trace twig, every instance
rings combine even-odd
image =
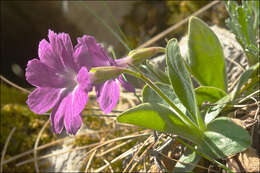
[[[0,172],[2,173],[3,171],[3,165],[5,153],[6,153],[9,142],[13,134],[16,129],[16,127],[14,127],[9,134],[5,142],[5,143],[2,153],[1,159],[1,163]]]
[[[85,173],[87,173],[93,159],[97,151],[98,150],[94,150],[89,159],[85,170]]]
[[[138,47],[138,48],[136,49],[141,48],[147,47],[151,45],[162,38],[163,37],[164,37],[168,34],[172,32],[174,30],[186,23],[187,23],[190,17],[193,16],[197,16],[202,13],[209,9],[220,2],[221,1],[214,1],[210,3],[203,7],[197,11],[193,13],[189,16],[182,20],[176,24],[170,27],[164,31],[158,34],[149,40]]]
[[[34,153],[33,151],[34,155],[34,163],[36,172],[39,173],[40,172],[37,160],[37,149],[39,142],[41,136],[43,132],[49,123],[51,121],[49,120],[47,121],[46,121],[44,125],[41,129],[37,137],[34,147]]]
[[[4,76],[0,75],[1,80],[2,80],[12,86],[26,93],[30,93],[29,94],[32,92],[28,90],[19,86],[16,84],[10,81],[6,78]]]

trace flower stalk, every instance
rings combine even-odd
[[[187,125],[192,126],[190,127],[194,129],[198,129],[198,128],[193,121],[188,118],[172,101],[155,85],[150,79],[141,74],[128,69],[122,68],[124,73],[127,73],[138,78],[143,80],[144,81],[159,95],[176,111],[186,123]]]

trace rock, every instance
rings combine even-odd
[[[260,162],[259,155],[258,155],[256,150],[254,148],[250,147],[247,150],[241,153],[239,153],[238,159],[241,163],[241,164],[247,173],[248,172],[259,172],[260,170]]]
[[[82,150],[72,150],[76,147],[71,143],[75,142],[75,138],[71,137],[73,138],[64,141],[60,146],[55,148],[51,148],[48,153],[48,154],[52,154],[56,156],[49,157],[47,160],[49,166],[48,167],[44,172],[79,172],[83,171],[81,169],[84,165],[85,164],[84,160],[86,157],[86,149]],[[96,131],[88,129],[83,123],[82,128],[78,131],[77,135],[84,134],[84,137],[97,138],[98,138],[97,135]],[[64,139],[64,137],[69,137],[69,134],[68,136],[64,130],[61,135]],[[45,161],[44,161],[42,162],[47,162]]]

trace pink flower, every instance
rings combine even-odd
[[[78,38],[78,44],[75,48],[75,54],[77,54],[79,64],[88,68],[89,69],[93,67],[104,66],[116,66],[127,67],[127,63],[131,61],[131,59],[127,58],[116,60],[116,61],[110,58],[101,46],[101,45],[97,43],[94,37],[85,35],[82,38]],[[97,100],[99,103],[101,110],[105,113],[110,113],[117,103],[119,98],[120,90],[120,84],[128,91],[133,92],[135,91],[134,87],[123,79],[122,75],[121,75],[114,79],[108,80],[106,82],[98,84],[94,84],[97,96]]]
[[[61,33],[57,34],[50,30],[49,29],[48,39],[49,37],[49,42],[44,39],[39,43],[38,58],[33,59],[28,62],[26,70],[26,78],[29,83],[37,87],[28,97],[27,104],[32,111],[38,114],[44,114],[52,108],[50,116],[53,132],[60,134],[64,126],[68,134],[76,134],[82,123],[81,114],[88,100],[88,92],[92,90],[92,86],[95,86],[97,95],[97,100],[104,113],[109,113],[115,106],[118,101],[120,90],[119,83],[129,91],[134,91],[134,87],[129,84],[123,79],[121,75],[116,78],[107,81],[103,83],[96,84],[94,73],[88,71],[93,67],[108,66],[126,66],[127,60],[123,59],[115,61],[109,57],[103,49],[92,36],[83,36],[82,38],[78,38],[78,44],[73,48],[69,35],[65,33]]]
[[[79,59],[76,55],[80,54],[79,49],[75,52],[68,34],[62,33],[57,34],[50,30],[49,29],[48,39],[49,37],[49,42],[44,39],[39,43],[38,55],[39,59],[37,58],[30,60],[27,65],[26,72],[26,78],[29,83],[37,87],[29,96],[27,102],[28,105],[32,111],[38,114],[43,114],[53,108],[50,117],[52,128],[55,133],[60,133],[65,125],[66,131],[70,134],[76,134],[82,123],[81,114],[88,100],[88,92],[92,89],[91,82],[91,76],[88,71],[88,66],[84,66],[79,63]]]

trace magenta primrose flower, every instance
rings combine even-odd
[[[106,113],[111,112],[118,100],[120,91],[118,83],[121,83],[123,87],[130,91],[134,91],[134,88],[120,77],[110,80],[100,84],[93,84],[94,77],[89,70],[93,67],[116,65],[116,61],[109,58],[101,46],[97,43],[93,37],[89,36],[83,36],[82,38],[78,38],[78,44],[73,48],[71,40],[68,34],[64,33],[57,34],[50,30],[49,31],[48,37],[50,42],[44,39],[39,43],[38,58],[33,59],[28,62],[26,70],[26,78],[29,83],[37,87],[28,97],[27,104],[32,111],[38,114],[43,114],[53,108],[50,116],[53,132],[60,134],[64,126],[68,134],[76,134],[82,123],[81,114],[88,100],[88,92],[91,91],[93,86],[95,86],[97,94],[97,99],[102,110]]]
[[[127,57],[122,59],[114,60],[110,58],[101,46],[101,45],[97,43],[94,37],[85,35],[81,38],[78,38],[78,45],[74,48],[76,48],[76,52],[80,52],[78,55],[78,61],[81,65],[86,67],[90,70],[92,67],[107,66],[114,66],[127,67],[129,62],[130,63],[131,63],[131,59]],[[119,98],[120,90],[119,84],[120,85],[121,84],[126,90],[130,92],[134,92],[135,88],[129,83],[125,81],[121,74],[118,77],[99,84],[94,84],[98,101],[101,109],[104,113],[110,113],[117,103]]]

